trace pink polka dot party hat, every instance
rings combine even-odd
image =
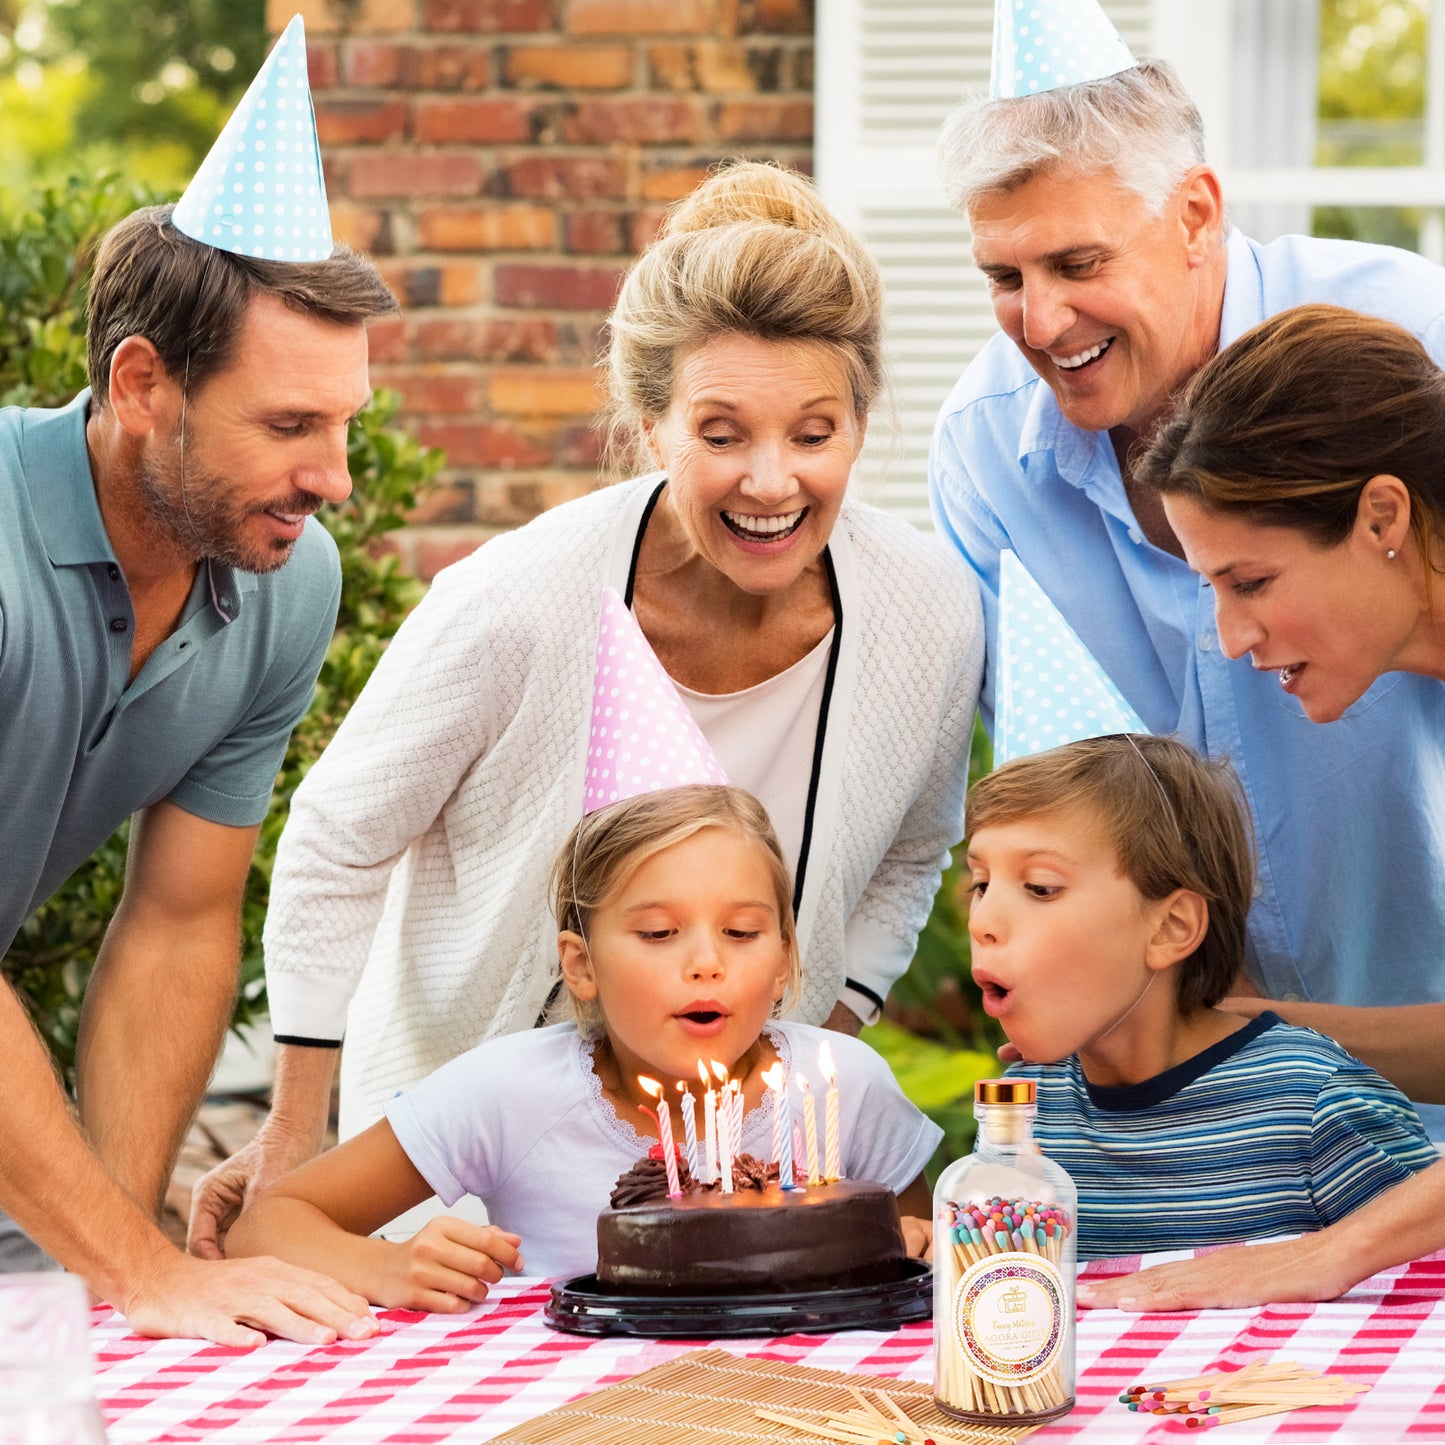
[[[725,772],[619,593],[611,587],[603,589],[594,676],[593,701],[583,805],[584,814],[641,793],[690,784],[728,784]]]

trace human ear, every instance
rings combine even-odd
[[[123,340],[112,355],[108,385],[108,398],[111,409],[122,429],[134,435],[141,436],[157,430],[169,431],[180,402],[180,389],[171,377],[152,342],[142,336],[130,336]]]
[[[1192,955],[1202,943],[1207,933],[1209,921],[1207,899],[1193,890],[1180,889],[1152,906],[1154,929],[1147,948],[1146,965],[1152,969],[1162,970]]]
[[[1403,547],[1410,533],[1411,501],[1409,490],[1400,479],[1390,474],[1380,474],[1371,478],[1361,490],[1357,507],[1356,534],[1368,539],[1371,545],[1391,560]]]
[[[642,432],[645,445],[657,463],[659,468],[665,470],[666,466],[662,451],[656,435],[657,420],[653,418],[644,418],[641,423]]]
[[[787,984],[792,972],[792,950],[795,945],[791,946],[785,943],[781,952],[779,969],[774,981],[772,1000],[775,1004],[781,1002],[786,992]]]
[[[598,998],[598,990],[589,950],[584,938],[575,931],[567,930],[558,934],[558,950],[562,977],[568,989],[577,1000],[588,1003]]]
[[[868,413],[864,412],[856,415],[855,419],[857,427],[857,432],[853,456],[855,463],[862,451],[866,439],[869,419]]]
[[[1201,165],[1193,168],[1187,175],[1178,192],[1189,267],[1194,268],[1204,265],[1217,254],[1223,229],[1224,209],[1222,190],[1217,174],[1209,166]]]

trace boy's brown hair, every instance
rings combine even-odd
[[[966,832],[1051,813],[1086,810],[1106,832],[1117,854],[1119,868],[1146,900],[1157,901],[1182,888],[1201,894],[1209,905],[1208,929],[1198,949],[1178,966],[1176,1003],[1183,1016],[1218,1003],[1234,985],[1245,958],[1246,920],[1253,894],[1255,864],[1251,829],[1242,788],[1228,761],[1203,759],[1178,740],[1146,735],[1117,735],[1082,740],[1009,762],[978,781],[968,793]]]
[[[782,1005],[785,1009],[797,995],[801,980],[789,869],[766,810],[749,792],[732,786],[697,784],[658,790],[624,800],[587,814],[569,836],[554,865],[549,892],[559,931],[572,931],[586,939],[591,916],[615,897],[636,869],[652,856],[710,827],[731,831],[759,845],[769,868],[789,972]],[[579,1024],[595,1028],[602,1020],[596,1004],[574,1000]]]

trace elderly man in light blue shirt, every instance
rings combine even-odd
[[[1013,549],[1154,733],[1176,733],[1203,751],[1232,759],[1251,803],[1259,853],[1258,895],[1249,922],[1253,979],[1285,1017],[1329,1033],[1421,1101],[1445,1102],[1445,1066],[1420,1045],[1409,1007],[1445,1001],[1445,690],[1429,679],[1392,673],[1379,681],[1338,723],[1315,726],[1276,678],[1221,656],[1210,588],[1187,568],[1156,497],[1134,487],[1129,460],[1187,378],[1223,345],[1270,314],[1306,301],[1325,301],[1386,317],[1413,330],[1445,364],[1445,272],[1415,255],[1388,248],[1294,236],[1263,246],[1228,228],[1217,177],[1204,163],[1200,117],[1169,67],[1149,60],[1109,78],[1020,99],[970,102],[945,127],[942,164],[952,203],[966,213],[1002,332],[985,347],[944,404],[934,436],[929,478],[937,523],[979,574],[991,662],[996,636],[1000,550]],[[1437,1136],[1445,1122],[1439,1109],[1423,1111]],[[992,725],[992,673],[982,701]]]

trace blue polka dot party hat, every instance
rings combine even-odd
[[[233,254],[276,261],[313,262],[329,258],[333,243],[313,107],[309,88],[303,20],[296,14],[282,34],[176,206],[172,220],[177,229],[196,240]]]
[[[1104,78],[1134,67],[1135,59],[1096,0],[996,0],[990,93],[992,98],[1016,98]]]
[[[996,687],[994,753],[996,765],[1080,739],[1127,732],[1150,732],[1013,551],[1001,553],[999,616],[999,667]]]

